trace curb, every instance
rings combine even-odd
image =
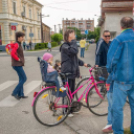
[[[78,134],[90,134],[90,133],[85,131],[81,129],[76,125],[68,119],[66,119],[65,122],[65,124]]]

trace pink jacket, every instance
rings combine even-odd
[[[50,73],[56,71],[53,67],[54,66],[52,66],[49,64],[48,63],[47,73]]]

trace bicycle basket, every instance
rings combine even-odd
[[[107,68],[105,67],[97,67],[99,68],[95,68],[94,74],[95,78],[96,81],[100,81],[100,78],[98,77],[103,77],[106,81],[108,77],[108,75]]]

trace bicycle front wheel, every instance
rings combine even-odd
[[[55,97],[57,96],[53,95],[52,91],[55,89],[51,88],[48,88],[50,89],[47,89],[43,91],[38,95],[36,99],[33,107],[33,111],[34,115],[38,122],[42,124],[43,125],[48,126],[52,127],[50,126],[55,126],[63,122],[67,117],[70,110],[70,104],[69,97],[67,96],[63,98],[64,97]]]
[[[100,83],[102,84],[97,84],[97,87],[99,91],[103,98],[103,99],[98,95],[95,89],[95,87],[94,85],[88,93],[87,100],[87,105],[90,111],[94,114],[98,116],[104,116],[108,114],[108,107],[107,94],[106,96],[107,92],[106,87],[105,88],[105,83]]]
[[[77,95],[75,95],[77,100],[78,100],[87,87],[90,83],[89,78],[91,77],[88,77],[83,79],[77,84],[76,89],[77,89],[82,85],[84,86],[75,94]],[[81,100],[82,105],[87,108],[87,105],[85,96],[83,96],[83,98]]]

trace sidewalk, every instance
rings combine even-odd
[[[107,116],[104,116],[100,117],[93,114],[86,108],[82,107],[80,113],[78,114],[74,114],[74,117],[70,118],[69,116],[65,121],[68,126],[69,126],[75,131],[79,134],[100,134],[103,132],[101,131],[103,127],[107,124]],[[93,67],[95,59],[95,58],[94,54],[95,56],[95,49],[96,45],[95,44],[91,44],[89,48],[89,50],[87,50],[85,54],[85,58],[83,59],[85,62],[86,63],[90,63]],[[130,125],[130,108],[128,104],[127,103],[124,109],[124,127],[129,127]],[[90,76],[89,73],[89,69],[87,69],[83,67],[81,67],[81,75]]]

